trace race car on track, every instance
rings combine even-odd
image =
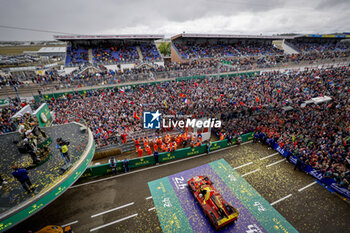
[[[191,191],[201,207],[206,216],[217,230],[227,225],[236,221],[239,215],[238,211],[227,202],[223,198],[218,191],[214,188],[213,184],[210,179],[206,176],[196,176],[188,180],[188,186]]]

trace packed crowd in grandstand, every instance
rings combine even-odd
[[[184,59],[208,58],[229,57],[248,56],[271,55],[282,55],[283,51],[273,46],[271,42],[269,43],[265,43],[257,41],[247,41],[245,42],[238,42],[233,44],[221,43],[211,44],[207,42],[201,44],[195,43],[186,43],[182,44],[178,43],[174,43],[176,48]]]
[[[313,41],[313,42],[308,41],[304,41],[296,40],[290,43],[299,51],[302,52],[314,52],[333,51],[340,51],[346,49],[346,45],[338,41],[318,42]]]

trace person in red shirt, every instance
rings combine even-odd
[[[153,147],[154,151],[158,151],[158,147],[157,143],[153,143]]]
[[[140,142],[139,139],[134,139],[133,137],[134,143],[135,141],[136,150],[138,150],[140,146]]]
[[[140,146],[137,151],[140,158],[141,157],[143,156],[143,150]]]
[[[148,145],[144,147],[146,148],[145,149],[148,155],[152,155],[152,151],[150,146]]]
[[[124,132],[122,135],[121,133],[122,143],[125,144],[127,143],[127,138],[126,140],[127,134]]]
[[[146,138],[147,139],[143,138],[143,142],[145,147],[149,145],[149,138],[148,137]]]

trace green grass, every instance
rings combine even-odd
[[[26,46],[12,46],[0,47],[0,55],[17,55],[21,54],[25,51],[38,51],[40,48],[45,47],[64,47],[61,45],[35,45],[31,46],[30,45]]]

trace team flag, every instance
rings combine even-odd
[[[134,118],[138,120],[140,120],[139,115],[138,117],[137,112],[134,112]]]

